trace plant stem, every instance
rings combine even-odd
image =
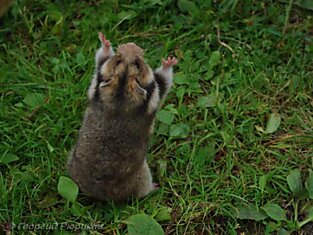
[[[290,15],[290,12],[293,4],[293,0],[289,0],[289,3],[286,9],[286,15],[284,25],[283,33],[285,33],[287,28],[288,23]]]

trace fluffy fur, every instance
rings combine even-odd
[[[89,102],[79,134],[77,142],[71,153],[68,162],[68,172],[84,193],[98,200],[104,200],[108,199],[118,201],[126,200],[129,196],[144,197],[154,189],[150,170],[146,161],[146,156],[149,138],[152,131],[155,114],[160,102],[168,92],[172,83],[172,64],[167,68],[162,67],[153,72],[149,66],[144,62],[142,49],[133,43],[121,45],[115,55],[108,40],[100,32],[99,37],[102,42],[102,46],[96,53],[96,70],[88,90],[88,96]]]

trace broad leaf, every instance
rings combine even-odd
[[[176,97],[179,98],[177,99],[181,101],[182,100],[184,96],[186,91],[185,87],[178,87],[176,90]]]
[[[196,152],[194,160],[194,167],[198,170],[205,169],[206,163],[214,159],[215,151],[215,145],[213,142],[209,142],[207,145],[201,148]]]
[[[82,215],[83,211],[83,208],[79,203],[75,202],[72,204],[71,211],[73,215],[78,217],[78,216]]]
[[[193,1],[183,0],[178,0],[178,4],[177,2],[179,9],[183,12],[188,12],[193,16],[198,16],[200,12],[199,8],[197,6]]]
[[[265,189],[267,181],[267,177],[264,175],[260,177],[259,180],[259,186],[262,191]]]
[[[55,24],[52,28],[51,31],[53,34],[59,34],[61,31],[63,27],[62,27],[64,23],[64,18],[61,12],[57,11],[52,11],[49,16],[54,19],[56,23]]]
[[[213,68],[217,65],[219,64],[220,60],[220,53],[219,51],[216,51],[212,52],[212,53],[209,60],[209,65],[212,69]]]
[[[166,171],[167,167],[167,161],[162,159],[160,159],[156,162],[158,162],[159,176],[161,177],[165,176]]]
[[[83,53],[80,51],[81,52],[77,52],[79,53],[77,54],[75,59],[76,63],[80,65],[85,64],[87,60],[86,59]]]
[[[283,228],[280,228],[277,233],[277,235],[290,235],[290,232],[289,232]]]
[[[311,0],[298,0],[296,1],[297,5],[298,5],[303,8],[309,10],[313,10],[313,1]]]
[[[0,158],[0,163],[2,164],[6,164],[19,160],[18,156],[17,156],[14,154],[11,153],[7,153],[5,154],[1,157]]]
[[[187,137],[190,131],[190,127],[186,124],[184,123],[180,123],[178,124],[172,125],[170,129],[170,136],[172,137],[179,138],[183,138]]]
[[[157,128],[156,133],[159,135],[163,135],[167,136],[169,133],[169,125],[168,125],[164,123],[160,123],[158,129]]]
[[[203,78],[204,78],[204,80],[208,81],[213,78],[214,74],[214,71],[211,69],[213,68],[209,69],[207,73],[205,74]]]
[[[300,196],[300,195],[303,191],[303,188],[301,180],[301,174],[299,169],[295,169],[295,170],[290,171],[289,175],[287,177],[287,182],[289,186],[290,189],[295,197]]]
[[[57,188],[59,193],[66,199],[71,202],[75,202],[78,194],[78,187],[75,182],[71,179],[67,177],[61,176],[59,179],[59,180]]]
[[[171,220],[171,216],[172,208],[168,207],[161,207],[155,217],[155,220],[158,221],[167,221]]]
[[[178,75],[175,75],[174,79],[174,83],[179,85],[188,84],[190,83],[190,79],[188,79],[185,75],[181,74],[176,74]]]
[[[165,123],[165,124],[169,125],[173,122],[174,118],[174,114],[173,113],[166,110],[160,110],[157,114],[157,116],[156,114],[158,120],[161,122]]]
[[[267,216],[263,211],[259,209],[254,205],[251,204],[244,207],[239,207],[238,209],[238,213],[237,217],[240,219],[248,219],[258,221],[263,220],[268,217]]]
[[[213,107],[214,107],[218,104],[219,100],[219,96],[213,93],[206,96],[202,97],[199,98],[198,102],[198,106],[202,108]]]
[[[174,114],[179,114],[179,113],[176,108],[175,105],[171,104],[167,105],[164,107],[164,111],[165,110],[169,111]]]
[[[24,103],[29,106],[33,108],[40,105],[44,104],[44,99],[45,101],[44,95],[39,93],[33,93],[26,95],[26,96],[23,100]]]
[[[271,203],[269,203],[262,207],[261,207],[265,212],[268,216],[277,221],[287,220],[286,219],[286,213],[279,205]]]
[[[127,220],[127,228],[129,235],[162,235],[165,233],[164,232],[161,226],[151,217],[145,214],[139,214],[131,216]]]
[[[308,180],[307,178],[306,184],[306,188],[308,192],[310,200],[311,199],[313,199],[313,172],[311,169],[309,172]]]
[[[48,208],[53,206],[59,203],[59,201],[55,195],[53,194],[51,195],[50,194],[46,195],[43,199],[43,200],[39,201],[37,206],[42,209],[43,208]]]
[[[267,125],[265,131],[265,133],[270,134],[270,133],[274,133],[278,128],[280,124],[281,120],[281,118],[279,114],[277,113],[272,113],[270,116],[269,121],[268,119]]]

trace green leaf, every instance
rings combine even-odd
[[[166,171],[167,167],[167,161],[162,159],[160,159],[156,162],[158,162],[158,167],[159,165],[158,170],[160,178],[161,177],[165,176]]]
[[[281,120],[281,118],[279,114],[277,113],[272,113],[270,116],[269,121],[268,119],[267,125],[265,131],[265,133],[270,134],[270,133],[274,133],[278,128],[280,124]]]
[[[156,221],[160,222],[163,221],[167,221],[171,220],[171,216],[172,208],[168,207],[161,207],[158,211],[158,212],[155,217],[154,217]]]
[[[173,122],[174,118],[174,114],[172,112],[165,110],[160,110],[157,114],[156,116],[159,121],[164,123],[168,125],[169,125]]]
[[[14,104],[14,106],[18,107],[21,108],[19,107],[24,107],[24,104],[21,102],[17,102],[19,103]]]
[[[303,190],[303,188],[301,180],[301,173],[299,169],[295,169],[291,171],[287,177],[287,182],[289,186],[290,189],[295,197],[300,196],[302,194]]]
[[[64,18],[61,12],[55,11],[54,11],[50,13],[49,17],[50,17],[56,21],[55,25],[52,27],[51,32],[54,34],[59,34],[61,31],[63,27],[64,22]]]
[[[204,169],[208,161],[214,159],[215,153],[215,146],[214,142],[209,142],[207,145],[201,148],[196,152],[194,161],[194,165],[197,170]]]
[[[55,65],[59,64],[60,63],[60,59],[58,58],[53,57],[51,60],[51,63]]]
[[[137,14],[135,11],[129,10],[131,11],[121,11],[121,12],[117,14],[118,19],[123,21],[125,20],[129,20],[134,18],[138,15]]]
[[[178,87],[176,91],[176,96],[180,102],[182,100],[186,91],[185,92],[185,87]]]
[[[128,218],[126,222],[127,224],[127,228],[129,235],[161,235],[165,234],[161,226],[151,217],[145,214],[138,214],[132,216]]]
[[[0,159],[0,163],[2,164],[6,164],[19,160],[18,156],[14,154],[10,153],[5,153]]]
[[[75,202],[72,204],[71,211],[73,215],[78,217],[78,216],[82,215],[83,211],[83,209],[81,205],[76,202]]]
[[[311,199],[313,199],[313,171],[311,170],[309,170],[309,174],[308,178],[306,182],[306,188],[308,192],[310,200]]]
[[[59,34],[61,31],[63,26],[64,20],[63,16],[61,16],[61,17],[56,23],[53,27],[51,31],[53,34]]]
[[[190,131],[190,127],[186,124],[184,123],[181,123],[173,125],[170,127],[170,136],[173,137],[179,138],[183,138],[187,137]]]
[[[164,108],[164,110],[170,111],[171,113],[176,114],[178,115],[179,113],[175,106],[172,104],[168,104],[170,105],[166,105]]]
[[[258,221],[263,220],[268,217],[267,216],[262,210],[258,209],[255,205],[251,204],[243,207],[239,207],[238,209],[238,213],[237,217],[240,219],[248,219]]]
[[[286,214],[285,212],[279,205],[271,203],[269,203],[262,207],[261,207],[265,212],[268,216],[277,221],[287,220],[286,219]]]
[[[77,64],[82,65],[86,63],[86,59],[83,53],[81,51],[77,53],[75,60]]]
[[[211,69],[205,74],[204,79],[204,80],[209,81],[214,75],[214,71]]]
[[[283,228],[280,228],[278,232],[277,231],[277,235],[290,235],[290,232],[289,232]]]
[[[38,202],[37,206],[42,209],[52,207],[57,204],[59,203],[59,201],[56,196],[56,195],[52,194],[54,195],[47,194],[49,195],[47,195],[39,202]]]
[[[40,105],[44,104],[44,102],[45,98],[43,94],[39,93],[33,93],[26,95],[26,96],[23,100],[24,103],[29,106],[33,108]]]
[[[257,125],[255,125],[256,130],[260,132],[264,133],[264,131],[263,127],[261,127]]]
[[[59,180],[57,188],[60,195],[61,195],[66,199],[71,202],[75,202],[78,194],[78,187],[75,182],[71,179],[67,177],[61,176],[59,179]]]
[[[267,181],[267,177],[264,175],[260,177],[259,180],[259,186],[262,191],[265,189]]]
[[[219,98],[216,94],[212,93],[213,94],[209,94],[209,95],[204,97],[200,97],[198,101],[198,106],[202,108],[213,107],[214,107],[218,104],[219,100]]]
[[[309,10],[313,10],[313,1],[311,0],[297,0],[296,3],[297,5],[305,9]]]
[[[178,0],[178,5],[179,9],[183,12],[187,12],[191,14],[193,16],[198,16],[200,12],[199,8],[197,6],[194,2],[186,0]]]
[[[169,132],[169,125],[162,123],[161,122],[158,126],[158,130],[157,128],[156,132],[158,135],[163,135],[168,136]]]
[[[276,222],[270,221],[265,223],[266,227],[265,228],[265,233],[263,234],[273,234],[273,232],[277,231],[280,226],[281,228],[281,223],[274,221]]]
[[[209,65],[212,69],[213,68],[217,65],[219,64],[220,60],[220,53],[219,51],[216,51],[212,52],[212,53],[209,60]]]
[[[182,74],[177,74],[179,75],[175,75],[174,79],[174,83],[179,85],[188,84],[190,83],[190,79],[186,78],[188,77]]]

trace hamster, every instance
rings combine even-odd
[[[88,104],[80,130],[77,142],[70,155],[67,165],[70,176],[78,185],[83,193],[99,201],[109,200],[118,201],[125,201],[131,196],[142,198],[158,187],[152,181],[151,173],[146,160],[147,151],[150,134],[152,133],[155,115],[161,101],[165,98],[172,84],[173,73],[172,68],[178,61],[172,56],[162,60],[162,65],[154,71],[145,63],[142,49],[134,43],[128,43],[119,46],[115,55],[110,43],[103,34],[99,32],[99,38],[103,46],[97,50],[95,62],[96,68],[88,90]]]

